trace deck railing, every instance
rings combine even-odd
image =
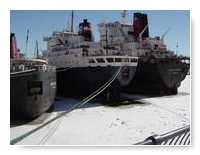
[[[10,71],[11,73],[16,72],[23,72],[28,70],[32,70],[45,71],[49,72],[56,71],[56,67],[55,66],[43,65],[21,65],[17,66],[10,66]]]
[[[172,131],[161,135],[154,135],[149,137],[143,141],[135,144],[133,145],[190,145],[190,126],[185,126],[185,127],[175,130]]]

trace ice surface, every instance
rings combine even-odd
[[[125,104],[121,106],[113,107],[106,106],[99,103],[88,103],[84,106],[80,107],[61,118],[48,125],[30,136],[17,143],[17,145],[130,145],[143,140],[149,136],[155,134],[162,134],[190,124],[190,76],[188,75],[181,85],[178,91],[178,95],[158,97],[152,97],[126,94],[122,94],[123,97],[129,100],[134,99],[130,104]],[[35,128],[45,122],[56,116],[60,113],[69,108],[79,101],[75,99],[65,99],[61,98],[55,101],[53,112],[43,115],[32,122],[22,125],[11,125],[10,132],[10,138],[11,140]]]

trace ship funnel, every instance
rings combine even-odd
[[[11,33],[10,36],[10,58],[19,58],[19,55],[17,47],[16,38],[14,33]]]
[[[145,29],[145,30],[142,34],[142,38],[146,38],[149,37],[149,32],[148,27],[146,29],[147,24],[148,25],[148,21],[147,14],[138,13],[134,13],[133,26],[133,30],[134,28],[133,33],[135,38],[137,39],[143,30]]]
[[[93,41],[92,32],[90,23],[86,20],[88,19],[84,19],[82,23],[79,24],[79,30],[78,34],[84,37],[85,41]]]

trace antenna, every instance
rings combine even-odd
[[[27,31],[26,43],[25,56],[25,60],[27,57],[27,50],[28,40],[29,28]]]
[[[178,42],[176,45],[176,51],[178,57]]]
[[[121,14],[122,20],[122,22],[125,22],[126,18],[126,14],[127,16],[126,11],[125,9]]]
[[[161,36],[161,37],[162,42],[164,38],[167,33],[169,32],[170,28],[168,28],[166,32]]]

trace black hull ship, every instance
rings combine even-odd
[[[177,94],[177,89],[186,76],[189,69],[189,65],[186,63],[177,58],[139,58],[138,60],[138,64],[135,75],[134,79],[132,80],[128,86],[124,87],[123,91],[125,92],[137,94],[159,95],[170,95]]]
[[[80,97],[82,98],[87,96],[91,94],[102,86],[112,78],[116,73],[119,70],[120,66],[107,66],[105,67],[99,66],[95,67],[77,67],[70,70],[63,71],[61,71],[65,69],[61,68],[57,70],[58,84],[57,94],[60,96],[75,97]],[[117,77],[108,88],[103,91],[104,92],[99,95],[100,98],[104,98],[109,103],[116,102],[120,100],[120,94],[122,85],[123,85],[130,82],[133,77],[135,73],[136,67],[122,67],[121,71]]]
[[[137,65],[137,57],[125,55],[120,55],[120,49],[103,46],[98,42],[94,42],[90,25],[85,18],[83,22],[79,24],[79,32],[75,33],[71,31],[53,32],[52,37],[45,37],[44,40],[47,41],[47,51],[43,52],[45,57],[49,60],[50,64],[57,66],[57,95],[67,97],[79,97],[84,98],[91,94],[102,86],[112,78],[118,70],[122,67],[117,77],[112,84],[101,93],[98,97],[106,99],[106,104],[111,104],[119,101],[120,97],[120,89],[131,81],[135,73]]]
[[[10,115],[11,119],[23,119],[27,120],[29,119],[33,119],[37,117],[49,109],[53,104],[56,94],[56,68],[52,66],[49,66],[45,60],[37,59],[26,59],[18,58],[16,50],[13,53],[13,49],[17,49],[15,44],[16,44],[15,38],[14,34],[11,34],[11,45],[13,45],[16,47],[11,46],[10,72]]]
[[[102,86],[108,81],[109,81],[119,68],[120,67],[78,67],[80,68],[75,68],[64,72],[60,72],[58,71],[63,69],[62,68],[58,70],[57,76],[58,78],[58,91],[57,93],[62,96],[75,97],[86,97],[95,91]],[[120,89],[120,82],[117,78],[115,80],[109,88],[115,88],[115,93],[113,90],[112,92],[118,95],[119,95]]]
[[[161,37],[157,36],[153,38],[149,37],[148,21],[147,14],[138,13],[134,13],[133,20],[133,24],[126,23],[122,22],[115,22],[103,23],[99,24],[101,34],[99,39],[105,42],[105,27],[106,25],[108,36],[106,38],[108,46],[120,46],[124,53],[131,53],[132,56],[138,56],[138,63],[135,75],[129,84],[122,88],[122,92],[128,93],[139,94],[165,95],[177,94],[177,90],[181,83],[184,79],[187,74],[190,67],[189,61],[189,57],[177,56],[172,51],[168,50],[164,42],[164,36],[168,33],[168,29]],[[126,13],[124,11],[124,18]]]
[[[40,115],[49,109],[52,105],[54,101],[56,93],[56,76],[55,72],[46,72],[34,70],[35,71],[33,71],[11,75],[10,80],[10,105],[11,103],[10,110],[11,118],[16,118],[31,119],[36,117]]]
[[[186,76],[190,67],[189,62],[189,58],[185,57],[180,58],[171,51],[167,50],[166,46],[163,41],[164,37],[169,30],[166,31],[161,37],[149,38],[148,19],[146,14],[139,13],[135,13],[134,18],[133,27],[135,30],[133,33],[136,41],[140,41],[140,45],[139,49],[143,49],[150,52],[145,52],[138,56],[138,66],[135,77],[133,79],[130,84],[125,90],[128,92],[140,94],[161,95],[172,95],[177,94],[179,86]]]

